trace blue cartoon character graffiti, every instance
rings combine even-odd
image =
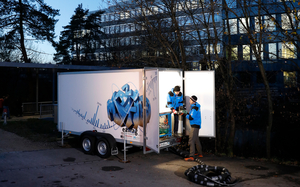
[[[133,91],[128,84],[126,84],[120,89],[123,89],[116,92],[116,91],[112,94],[112,98],[107,101],[107,110],[108,118],[112,121],[113,121],[117,124],[122,127],[126,125],[127,128],[132,129],[132,128],[137,129],[139,125],[143,127],[143,96],[139,96],[139,94],[138,90]],[[146,122],[149,123],[151,114],[151,107],[148,98],[146,98]]]

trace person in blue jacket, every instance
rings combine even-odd
[[[174,136],[177,136],[178,130],[178,120],[179,116],[178,115],[180,108],[181,107],[183,106],[183,95],[180,91],[180,86],[175,86],[169,93],[168,91],[167,102],[167,107],[170,108],[174,115]]]
[[[189,113],[187,113],[186,118],[189,119],[191,128],[189,136],[190,153],[188,158],[185,158],[186,161],[193,161],[195,157],[203,157],[202,153],[202,149],[198,135],[201,128],[201,115],[200,104],[195,101],[197,101],[197,97],[193,95],[190,98],[191,109]],[[196,148],[198,153],[195,153],[195,145],[196,143]]]

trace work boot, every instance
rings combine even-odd
[[[194,157],[187,157],[189,158],[184,158],[185,161],[194,161]]]
[[[196,153],[195,156],[198,157],[202,157],[204,156],[198,153]]]

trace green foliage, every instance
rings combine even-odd
[[[5,33],[3,36],[3,40],[6,44],[10,44],[10,46],[14,46],[14,49],[19,49],[22,54],[22,60],[26,62],[31,62],[27,55],[27,50],[25,47],[26,38],[32,38],[38,40],[47,40],[52,42],[55,35],[55,31],[54,28],[56,23],[55,16],[59,15],[59,10],[53,9],[42,1],[37,0],[27,1],[22,1],[9,0],[5,1],[1,1],[0,6],[0,29],[4,31],[5,29]]]
[[[80,60],[85,62],[83,63],[86,64],[89,62],[97,60],[93,55],[96,49],[97,43],[99,43],[101,38],[104,34],[100,29],[101,17],[102,11],[98,11],[90,13],[88,9],[83,9],[80,3],[76,9],[75,8],[74,15],[69,19],[71,19],[68,25],[64,26],[64,30],[61,33],[60,39],[58,43],[54,44],[55,50],[56,48],[56,53],[54,59],[57,62],[67,64],[81,64]],[[76,55],[76,60],[72,60],[71,52]],[[83,53],[85,57],[83,60],[80,56]]]

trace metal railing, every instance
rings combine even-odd
[[[36,115],[40,114],[41,110],[41,105],[52,105],[57,104],[57,102],[56,102],[53,104],[52,101],[43,101],[45,102],[41,102],[35,103],[37,102],[32,102],[22,103],[22,111],[23,115]],[[53,111],[53,109],[46,109],[49,111]]]

